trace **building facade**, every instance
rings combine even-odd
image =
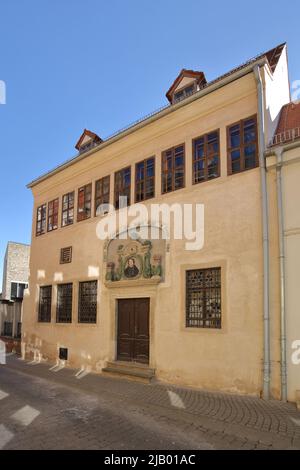
[[[170,105],[105,141],[92,132],[85,130],[76,145],[78,153],[73,159],[29,184],[34,198],[29,288],[24,307],[23,351],[26,356],[52,361],[65,360],[70,366],[101,372],[112,372],[124,363],[136,373],[137,366],[163,381],[215,390],[261,395],[264,383],[269,382],[272,396],[280,398],[280,301],[278,297],[279,270],[277,229],[270,230],[269,249],[272,276],[269,289],[270,357],[265,352],[264,331],[264,261],[262,208],[261,161],[265,148],[274,135],[282,106],[290,100],[286,48],[284,44],[251,60],[218,79],[208,82],[203,73],[183,69],[166,94]],[[140,203],[149,210],[155,204],[204,205],[204,242],[198,250],[186,250],[186,240],[174,236],[174,218],[169,228],[170,238],[154,237],[154,232],[163,232],[164,227],[147,219],[144,224],[154,230],[145,238],[139,239],[140,223],[133,227],[135,239],[122,236],[129,231],[119,219],[116,238],[103,239],[99,236],[103,222],[108,218],[102,205],[110,203],[122,214],[118,196],[125,196],[131,208]],[[276,182],[270,180],[270,207],[276,207]]]
[[[22,303],[24,291],[28,286],[29,270],[30,246],[22,243],[8,242],[3,265],[3,284],[0,305],[0,331],[2,336],[7,337],[21,337],[21,319]]]

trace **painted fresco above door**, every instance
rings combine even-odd
[[[105,275],[106,284],[124,281],[129,281],[133,282],[138,280],[146,282],[150,280],[158,282],[162,281],[164,277],[165,261],[166,240],[162,239],[146,240],[138,238],[133,240],[129,235],[127,239],[123,239],[117,238],[109,241],[106,248],[106,277]]]

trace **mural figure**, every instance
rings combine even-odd
[[[124,273],[127,278],[131,278],[135,277],[139,274],[139,270],[135,263],[135,259],[132,257],[127,260],[127,265],[124,271]]]
[[[160,281],[163,280],[163,273],[165,245],[165,240],[143,240],[139,239],[133,240],[128,240],[121,243],[117,238],[108,244],[108,250],[106,256],[106,272],[105,277],[106,281],[111,282],[126,280],[149,279]]]

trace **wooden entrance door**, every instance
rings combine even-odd
[[[149,364],[149,298],[137,298],[133,299],[118,299],[118,322],[117,345],[117,359],[119,360],[146,363]]]

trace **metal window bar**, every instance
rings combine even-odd
[[[221,268],[211,268],[209,269],[204,269],[190,270],[186,271],[186,327],[211,328],[221,328]]]
[[[97,281],[87,281],[79,283],[79,290],[78,321],[81,323],[96,323],[97,315]]]
[[[40,289],[39,301],[38,320],[40,322],[50,322],[51,320],[51,306],[52,290],[52,286],[41,286]]]
[[[57,302],[56,321],[59,323],[72,323],[72,298],[73,286],[71,282],[67,284],[62,284],[57,286]]]

